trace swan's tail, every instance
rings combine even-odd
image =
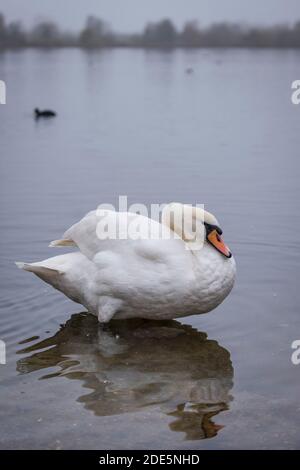
[[[30,267],[30,264],[22,262],[15,262],[16,266],[20,269],[29,270],[28,268]]]
[[[56,276],[60,274],[62,274],[60,270],[49,268],[47,267],[37,263],[33,263],[15,262],[16,266],[20,269],[31,272],[44,279],[44,280],[49,279],[54,276]]]
[[[48,247],[55,247],[72,246],[77,246],[76,244],[73,240],[69,239],[62,239],[58,240],[51,241],[51,242]]]

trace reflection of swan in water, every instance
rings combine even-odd
[[[169,425],[171,430],[185,433],[187,439],[200,439],[215,436],[221,427],[213,423],[212,417],[228,407],[232,385],[233,371],[229,352],[215,341],[207,339],[206,334],[175,321],[166,321],[160,322],[140,320],[114,321],[105,326],[98,325],[96,318],[88,314],[76,314],[52,337],[19,351],[27,355],[18,361],[17,368],[21,374],[58,366],[59,370],[44,376],[43,379],[61,376],[82,381],[84,387],[92,391],[79,397],[78,401],[98,416],[113,415],[142,410],[146,407],[159,406],[164,413],[175,418]]]

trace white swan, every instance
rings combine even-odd
[[[32,272],[76,302],[82,304],[102,322],[107,322],[114,317],[116,319],[139,317],[151,319],[169,319],[208,312],[221,303],[230,292],[234,283],[236,269],[234,259],[220,236],[222,232],[216,219],[213,215],[199,208],[172,203],[164,209],[161,223],[138,214],[107,211],[92,211],[65,232],[63,239],[52,242],[49,246],[77,246],[80,251],[50,258],[37,263],[16,263],[20,268]],[[107,238],[106,230],[110,223],[118,228],[118,239]],[[143,234],[143,239],[132,236],[132,228]]]

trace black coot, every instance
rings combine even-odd
[[[45,117],[55,117],[56,115],[56,113],[54,111],[50,110],[40,110],[37,108],[34,109],[35,116],[36,118]]]

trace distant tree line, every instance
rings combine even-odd
[[[177,29],[170,19],[164,19],[155,23],[148,23],[142,33],[132,34],[123,34],[114,33],[106,22],[94,16],[89,16],[83,28],[78,34],[62,31],[54,22],[48,21],[39,22],[31,30],[26,30],[20,21],[6,22],[3,14],[0,13],[0,49],[12,48],[35,47],[51,48],[56,47],[76,47],[89,48],[112,47],[134,47],[157,48],[194,47],[253,47],[296,48],[300,47],[300,21],[291,26],[285,24],[266,27],[245,26],[231,23],[217,23],[205,28],[198,25],[197,21],[188,21],[181,30]]]

